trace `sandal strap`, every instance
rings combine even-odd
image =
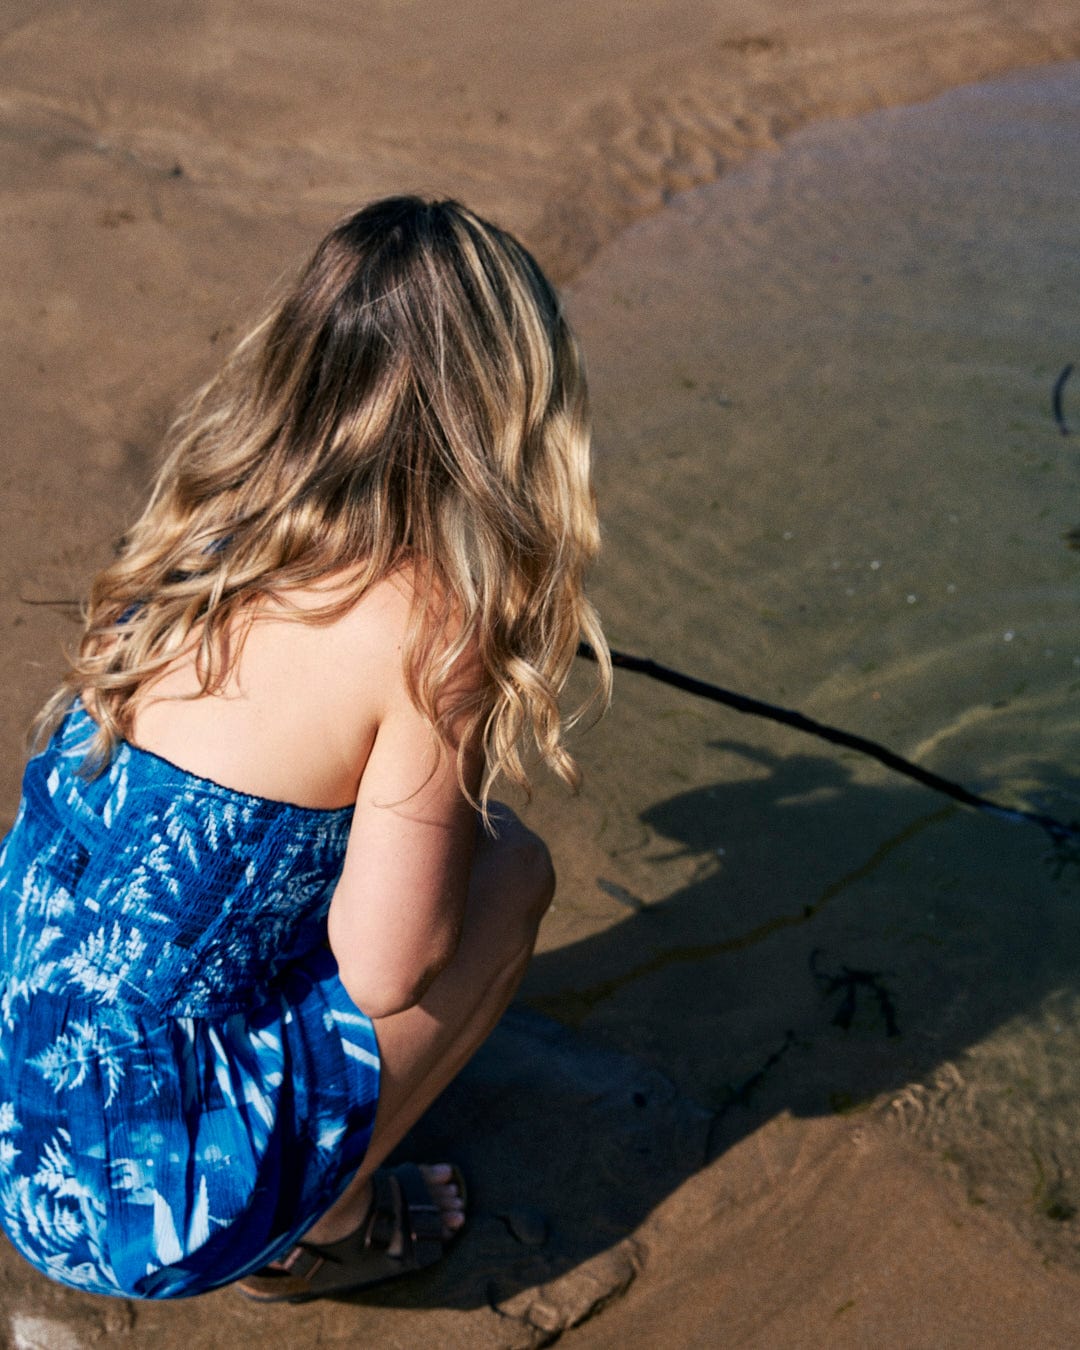
[[[363,1228],[366,1245],[371,1249],[384,1252],[388,1250],[401,1226],[401,1200],[399,1187],[390,1172],[379,1170],[373,1176],[373,1195],[371,1208]]]
[[[405,1163],[394,1169],[392,1175],[397,1186],[402,1207],[402,1235],[406,1251],[411,1254],[417,1267],[423,1267],[438,1261],[445,1250],[446,1240],[441,1212],[433,1202],[423,1175],[415,1164]]]
[[[299,1242],[280,1263],[288,1275],[309,1282],[320,1268],[328,1262],[338,1264],[331,1255],[313,1245]]]
[[[408,1163],[389,1169],[380,1169],[374,1174],[372,1204],[361,1225],[346,1238],[324,1245],[301,1241],[295,1245],[276,1268],[263,1268],[240,1282],[241,1293],[265,1301],[295,1301],[364,1286],[433,1264],[443,1256],[453,1237],[444,1232],[443,1218],[418,1167]],[[397,1237],[400,1241],[402,1254],[390,1256],[388,1249]],[[464,1198],[464,1181],[456,1167],[452,1174]]]

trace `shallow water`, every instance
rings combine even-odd
[[[1065,387],[1066,437],[1051,417],[1051,387],[1067,362],[1080,362],[1080,66],[1066,66],[955,91],[927,105],[812,128],[716,184],[680,197],[609,247],[576,287],[571,304],[592,363],[606,551],[594,589],[613,643],[874,738],[979,791],[1068,819],[1080,817],[1077,602],[1080,555],[1064,538],[1080,521],[1080,370]],[[972,1203],[997,1205],[1056,1258],[1079,1260],[1080,1223],[1080,865],[1055,874],[1042,833],[974,814],[848,753],[623,675],[612,716],[581,745],[589,792],[576,808],[547,807],[579,841],[572,880],[527,990],[535,1002],[658,1064],[689,1094],[719,1110],[731,1139],[783,1109],[803,1114],[875,1108],[965,1182]]]

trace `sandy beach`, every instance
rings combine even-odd
[[[455,6],[238,3],[161,7],[12,0],[0,21],[3,210],[0,516],[0,830],[16,811],[26,728],[77,634],[77,601],[141,501],[167,419],[331,221],[359,202],[401,189],[453,194],[521,234],[563,286],[591,365],[605,552],[593,588],[613,643],[858,732],[1006,801],[1076,819],[1077,580],[1080,462],[1048,414],[1053,378],[1080,355],[1076,326],[1080,18],[1067,0],[878,0],[515,7],[477,0]],[[446,1263],[410,1283],[301,1308],[253,1308],[228,1291],[173,1306],[104,1301],[48,1284],[0,1243],[0,1341],[23,1350],[222,1346],[256,1336],[264,1346],[613,1347],[1067,1347],[1079,1345],[1080,915],[1077,866],[1048,867],[1046,838],[958,808],[853,757],[623,675],[610,716],[579,743],[586,787],[572,800],[545,783],[527,810],[553,848],[561,886],[519,1005],[410,1141],[409,1153],[459,1158],[471,1179],[472,1224]]]

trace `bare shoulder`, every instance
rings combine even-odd
[[[310,587],[294,589],[264,604],[246,629],[225,687],[214,696],[200,697],[193,647],[183,653],[137,704],[134,731],[135,742],[194,772],[247,792],[327,808],[354,800],[376,741],[407,759],[431,766],[434,730],[412,700],[403,664],[418,596],[414,577],[403,571],[384,578],[353,600],[349,576],[331,576]],[[467,702],[475,676],[466,650],[443,682],[442,690],[454,704]],[[322,621],[315,612],[343,601],[341,613]],[[455,640],[450,632],[433,635],[436,644]],[[303,622],[303,611],[310,611],[313,621]]]
[[[382,579],[368,589],[339,616],[326,624],[311,624],[309,630],[311,644],[326,648],[324,656],[335,663],[336,669],[365,676],[363,700],[383,704],[396,698],[403,687],[402,658],[413,610],[413,595],[408,578],[396,574]],[[320,608],[334,601],[340,588],[332,579],[328,584],[289,596],[290,601],[303,608]]]
[[[446,655],[453,653],[452,664],[443,681],[443,693],[455,700],[483,686],[483,671],[476,642],[461,641],[463,621],[459,608],[435,596],[435,605],[429,608],[429,597],[421,588],[425,585],[411,568],[403,567],[372,585],[336,623],[338,640],[350,648],[367,669],[381,670],[380,691],[386,712],[403,702],[410,703],[404,660],[411,633],[417,638],[426,658],[439,664]],[[432,615],[438,615],[435,628],[421,635],[417,629],[432,621]],[[322,604],[330,592],[323,591]]]
[[[260,607],[242,631],[233,667],[221,691],[201,698],[193,643],[146,692],[136,705],[133,737],[136,743],[198,774],[243,791],[318,807],[337,807],[353,799],[379,727],[403,696],[402,651],[409,623],[411,595],[391,579],[376,584],[334,618],[319,622],[314,611],[349,597],[341,579],[330,578],[324,583],[292,591]],[[313,622],[302,622],[303,611],[312,611]]]

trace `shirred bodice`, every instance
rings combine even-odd
[[[321,810],[246,794],[195,775],[150,752],[121,742],[106,768],[94,778],[79,773],[94,723],[77,702],[49,746],[28,764],[19,813],[0,856],[0,891],[6,896],[0,921],[5,986],[0,997],[0,1012],[10,1019],[13,1002],[41,991],[89,999],[101,1012],[206,1017],[251,1008],[273,985],[278,972],[325,941],[325,915],[343,863],[352,809]]]
[[[181,1297],[228,1283],[286,1252],[340,1193],[363,1159],[374,1124],[380,1067],[375,1027],[344,990],[327,943],[326,914],[344,859],[352,811],[306,808],[239,792],[195,775],[151,753],[122,742],[96,778],[80,774],[94,722],[77,702],[44,751],[27,765],[17,819],[0,849],[0,1226],[18,1250],[48,1276],[79,1288],[128,1297]]]

